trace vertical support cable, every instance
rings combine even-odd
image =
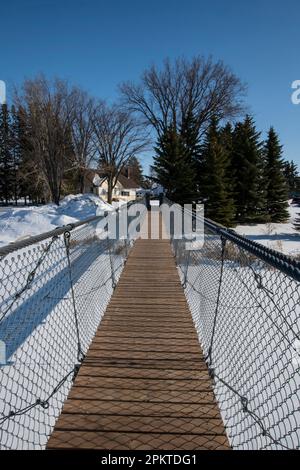
[[[212,366],[213,362],[212,354],[213,352],[213,345],[216,328],[218,312],[219,310],[219,305],[221,293],[221,289],[223,277],[224,265],[225,252],[226,240],[222,236],[220,237],[222,246],[221,251],[221,265],[219,281],[218,288],[217,298],[215,312],[214,316],[212,333],[209,347],[208,352],[205,359],[208,365],[209,372],[212,378],[214,378],[214,370]]]
[[[114,268],[112,257],[111,246],[111,240],[107,239],[108,241],[108,250],[110,263],[111,273],[112,285],[113,291],[116,287],[116,282]]]
[[[72,270],[70,256],[70,239],[71,235],[69,231],[64,232],[64,240],[66,251],[68,267],[69,278],[71,291],[72,302],[74,315],[75,323],[77,338],[77,358],[80,364],[84,360],[85,354],[83,353],[81,344],[79,327],[78,314],[76,306],[76,305],[73,280],[72,275]]]
[[[189,266],[190,260],[190,250],[186,250],[185,262],[184,271],[184,278],[182,284],[182,286],[185,290],[187,283],[187,279]]]

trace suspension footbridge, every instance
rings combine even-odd
[[[48,448],[145,449],[225,449],[229,447],[224,427],[214,395],[211,382],[176,268],[174,257],[168,240],[140,240],[136,241],[96,334],[48,443]],[[149,216],[149,232],[151,227]]]
[[[261,449],[294,449],[300,447],[299,376],[300,367],[299,328],[299,292],[300,262],[268,249],[206,219],[204,245],[193,251],[186,249],[186,240],[165,233],[164,213],[157,209],[157,217],[152,219],[144,206],[139,212],[142,227],[146,220],[149,238],[103,236],[103,216],[95,217],[0,249],[1,284],[0,297],[0,337],[3,355],[0,366],[0,449],[128,449],[132,450]],[[152,236],[155,229],[153,219],[159,227],[157,238]],[[112,216],[121,220],[121,210]],[[136,218],[130,214],[128,224]]]

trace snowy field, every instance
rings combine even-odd
[[[92,194],[67,195],[61,202],[60,207],[53,204],[48,204],[43,206],[13,207],[1,208],[0,213],[0,247],[16,241],[35,235],[50,231],[58,227],[72,223],[91,217],[98,215],[102,211],[113,210],[112,206],[108,204],[100,198]]]
[[[105,211],[115,209],[123,204],[118,203],[108,204],[95,195],[89,194],[84,195],[68,196],[63,199],[59,207],[53,204],[49,204],[44,206],[36,206],[17,208],[13,207],[5,208],[0,208],[0,247],[30,236],[39,234],[54,229],[59,226],[66,225],[90,217],[97,215],[101,209]],[[240,225],[235,228],[237,233],[271,248],[291,256],[296,256],[300,255],[300,232],[294,229],[293,222],[300,212],[300,207],[290,204],[289,207],[290,218],[288,222],[280,224],[276,223],[264,224]]]
[[[263,245],[291,256],[296,256],[300,255],[300,231],[295,230],[293,223],[296,218],[300,218],[300,207],[292,204],[289,200],[289,209],[290,218],[287,223],[276,223],[245,225],[240,225],[234,228],[235,231],[241,235],[243,235],[250,239]]]

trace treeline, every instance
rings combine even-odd
[[[204,202],[206,216],[229,227],[237,223],[285,222],[289,215],[287,210],[289,197],[300,190],[300,180],[296,165],[292,162],[283,161],[282,148],[278,136],[273,127],[271,127],[265,140],[261,139],[261,133],[257,131],[254,120],[251,116],[247,115],[243,121],[236,123],[234,127],[229,123],[224,126],[220,125],[216,116],[212,118],[202,139],[194,127],[194,120],[192,116],[188,122],[184,122],[178,131],[172,127],[168,128],[157,142],[153,168],[154,177],[162,183],[171,199],[180,203],[190,203],[198,201]]]
[[[237,121],[246,111],[244,104],[245,86],[222,61],[217,62],[198,56],[189,61],[183,58],[171,62],[167,60],[159,70],[155,65],[145,71],[137,84],[131,83],[123,84],[121,88],[124,100],[128,107],[140,116],[157,134],[154,161],[151,171],[152,178],[166,188],[169,198],[179,203],[204,202],[207,216],[226,225],[232,225],[236,223],[271,222],[284,221],[288,218],[287,205],[287,197],[300,190],[300,181],[294,162],[285,162],[282,157],[282,148],[275,130],[271,128],[265,141],[257,130],[253,118],[247,115],[242,122]],[[237,122],[234,127],[230,124],[222,125],[227,122]]]
[[[108,183],[108,202],[112,200],[113,189],[120,174],[126,174],[126,169],[131,161],[133,175],[143,184],[143,178],[137,158],[150,148],[152,140],[156,141],[154,162],[150,177],[164,186],[169,197],[177,202],[205,202],[207,216],[227,225],[239,222],[282,221],[287,218],[286,201],[289,195],[299,191],[299,178],[295,164],[283,161],[281,145],[275,130],[271,128],[267,137],[263,141],[250,115],[239,123],[238,117],[245,114],[244,100],[245,86],[233,72],[221,61],[214,62],[211,58],[197,56],[189,60],[182,57],[173,61],[166,59],[160,69],[154,65],[145,70],[137,83],[127,82],[120,85],[118,100],[112,105],[90,96],[84,91],[61,80],[50,81],[42,76],[26,81],[16,94],[11,108],[4,104],[0,111],[0,201],[6,203],[24,198],[34,202],[54,201],[57,205],[64,194],[83,192],[86,169],[100,168]],[[226,122],[237,122],[234,126],[230,124],[222,125]]]
[[[23,191],[23,185],[25,185],[25,179],[21,178],[21,162],[22,158],[21,153],[21,132],[20,115],[13,106],[10,111],[5,103],[0,107],[0,200],[7,203],[12,200],[18,201],[19,196]]]
[[[132,172],[141,180],[141,168],[135,155],[140,153],[149,142],[144,128],[132,114],[118,104],[109,105],[101,100],[96,100],[77,87],[70,87],[67,82],[61,80],[49,81],[42,77],[25,81],[21,91],[14,99],[14,105],[10,108],[5,104],[0,107],[0,201],[6,204],[14,202],[16,204],[21,199],[34,203],[52,202],[59,204],[61,197],[66,194],[83,192],[86,169],[97,167],[108,180],[108,202],[112,201],[112,193],[120,173],[124,174],[128,166],[132,166]]]

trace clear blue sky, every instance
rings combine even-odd
[[[159,64],[165,56],[173,57],[184,54],[188,57],[198,54],[212,54],[214,58],[224,60],[240,78],[248,83],[248,94],[247,101],[260,129],[265,132],[270,125],[275,126],[284,145],[284,157],[294,159],[300,166],[300,105],[296,106],[291,103],[291,83],[300,77],[300,60],[298,50],[300,42],[300,5],[298,0],[277,1],[273,0],[216,0],[212,1],[192,0],[104,0],[3,0],[0,6],[1,23],[0,32],[1,44],[0,79],[7,81],[8,95],[13,85],[19,85],[25,77],[31,77],[43,71],[48,77],[59,76],[81,86],[94,95],[111,100],[115,100],[118,82],[129,79],[137,79],[145,67],[154,62]],[[143,161],[147,168],[149,157]]]

